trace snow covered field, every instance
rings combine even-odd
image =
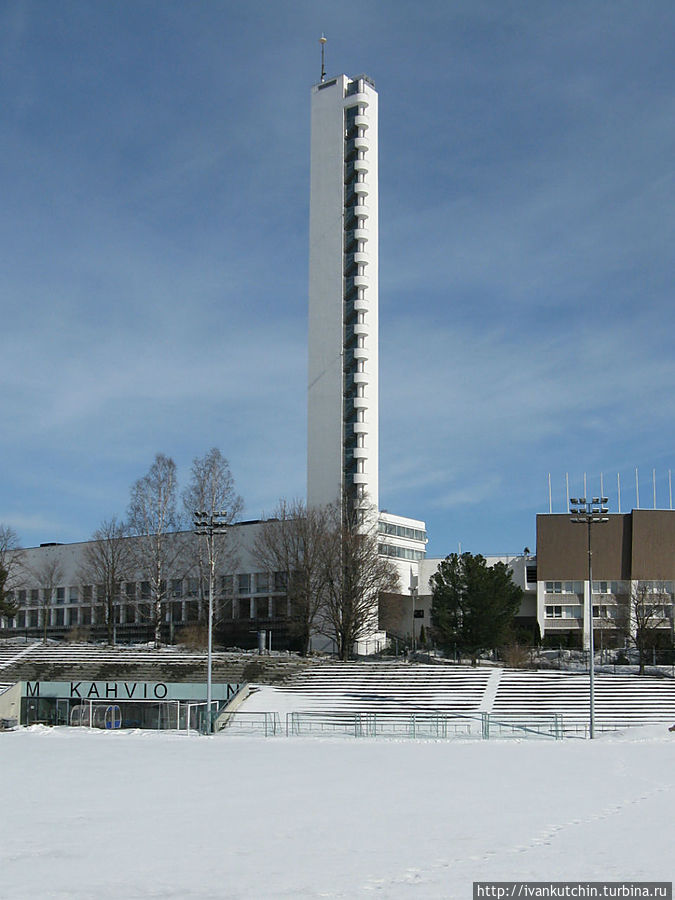
[[[473,880],[671,880],[673,875],[673,811],[675,807],[675,736],[659,725],[589,741],[430,742],[295,738],[202,737],[152,732],[101,732],[39,726],[0,735],[2,834],[0,841],[0,898],[14,898],[260,898],[471,898]]]

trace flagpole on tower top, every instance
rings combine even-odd
[[[319,42],[321,46],[321,82],[323,83],[325,80],[326,71],[325,73],[325,46],[327,39],[322,32]]]

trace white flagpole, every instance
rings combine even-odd
[[[548,476],[548,483],[549,505],[549,514],[553,513],[552,512],[552,495],[551,478],[551,474],[549,471]]]
[[[566,485],[566,510],[570,511],[569,510],[570,503],[569,484],[569,475],[566,471],[565,477]]]
[[[638,469],[636,466],[635,471],[635,475],[636,497],[636,509],[640,510],[639,492]]]
[[[669,507],[671,511],[673,509],[672,496],[672,472],[669,468],[669,474],[668,472],[669,480]]]
[[[655,509],[657,508],[656,501],[656,485],[655,468],[653,468],[653,508]]]
[[[617,480],[618,502],[618,512],[621,513],[621,491],[620,474],[621,473],[617,472]]]

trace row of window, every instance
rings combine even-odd
[[[350,122],[358,115],[365,115],[366,110],[365,106],[356,104],[351,106],[345,107],[345,118],[346,122]]]
[[[579,606],[546,605],[546,618],[564,618],[581,619],[583,614],[583,607]]]
[[[639,582],[640,589],[644,589],[644,593],[646,594],[653,593],[651,594],[663,595],[668,594],[672,597],[675,593],[675,582],[671,581],[656,581],[646,582]]]
[[[22,589],[8,592],[8,597],[11,601],[15,600],[22,606],[38,606],[56,604],[91,603],[94,599],[102,603],[106,593],[104,584],[92,585]],[[269,573],[262,572],[222,576],[216,586],[223,595],[232,595],[236,592],[239,596],[272,592],[278,593],[286,591],[287,581],[286,573],[281,572]],[[168,592],[166,583],[161,584],[161,591],[174,598],[204,596],[208,593],[208,581],[203,582],[200,589],[200,582],[198,578],[170,579]],[[116,586],[115,593],[116,598],[124,595],[127,599],[150,599],[152,592],[150,581],[140,582],[121,582]]]
[[[349,410],[345,418],[346,424],[350,425],[356,423],[363,424],[367,423],[366,411],[366,407],[355,407]]]
[[[425,558],[425,552],[408,548],[389,545],[387,544],[378,544],[378,550],[379,554],[385,556],[411,560],[419,560]]]
[[[355,325],[366,326],[366,310],[353,308],[353,302],[367,300],[367,288],[363,283],[355,285],[354,280],[368,276],[368,270],[365,258],[355,259],[354,254],[367,253],[368,242],[361,234],[357,239],[352,232],[368,227],[367,177],[366,166],[357,164],[357,160],[367,160],[367,149],[360,140],[358,148],[354,139],[366,137],[366,122],[357,118],[366,115],[366,105],[357,101],[344,108],[344,211],[345,253],[343,270],[344,276],[345,328],[343,341],[344,357],[344,417],[343,440],[345,456],[345,470],[350,496],[359,502],[366,497],[366,486],[360,483],[353,483],[355,478],[366,474],[366,458],[354,455],[354,445],[362,449],[366,448],[366,437],[362,432],[354,433],[353,424],[367,422],[367,409],[363,404],[367,399],[369,390],[364,382],[353,382],[354,372],[364,373],[368,370],[364,356],[370,344],[365,334],[357,332]],[[363,79],[358,79],[347,86],[347,94],[359,93],[363,88]]]
[[[583,606],[579,605],[546,605],[546,618],[583,619]],[[620,618],[621,613],[621,608],[616,605],[593,604],[593,618],[614,619]],[[667,619],[671,616],[673,607],[669,605],[658,605],[649,607],[649,614],[657,618]]]
[[[287,590],[287,574],[283,571],[273,573],[264,573],[242,574],[237,575],[237,594],[243,594],[264,593],[268,591],[283,592]],[[221,580],[221,589],[224,594],[228,595],[233,593],[233,576],[223,576]]]
[[[639,615],[646,617],[651,617],[654,619],[668,619],[672,617],[675,611],[671,604],[652,604],[644,603],[640,605]]]
[[[367,214],[365,210],[359,210],[358,206],[351,206],[345,209],[345,231],[362,230],[367,229]]]
[[[358,310],[356,314],[356,324],[361,325],[366,325],[366,312],[362,310]],[[346,327],[346,338],[351,339],[354,334],[354,326],[355,325],[351,324]]]
[[[572,594],[583,594],[584,590],[584,581],[547,581],[545,584],[545,589],[546,593],[553,594],[567,593]]]
[[[363,93],[364,89],[364,84],[367,84],[375,88],[375,83],[369,76],[365,75],[351,81],[347,85],[345,92],[345,96],[349,96],[358,93]],[[331,83],[335,83],[334,79]]]
[[[363,399],[367,397],[366,386],[364,382],[359,382],[354,385],[348,390],[347,395],[347,399],[359,398]]]
[[[344,117],[345,139],[349,140],[355,137],[365,137],[366,129],[363,125],[356,126],[355,122],[356,116],[362,116],[366,114],[366,110],[365,106],[359,104],[344,108]]]
[[[593,594],[601,594],[617,596],[630,594],[630,582],[622,580],[593,580]],[[545,581],[545,590],[547,594],[575,594],[584,595],[584,581]],[[641,582],[648,592],[660,594],[667,593],[673,595],[675,587],[674,582]]]
[[[368,187],[361,187],[356,190],[355,185],[367,185],[366,173],[362,171],[356,171],[352,170],[345,174],[345,186],[344,191],[345,205],[358,205],[358,198],[353,195],[360,194],[368,190]],[[347,169],[352,169],[348,165]]]
[[[627,594],[629,591],[629,584],[625,581],[593,581],[592,589],[594,594],[605,594],[617,596]]]
[[[384,534],[407,538],[427,542],[427,533],[424,531],[405,526],[398,525],[391,523],[380,521],[378,527],[379,532]]]
[[[12,602],[17,601],[21,606],[32,605],[42,605],[54,603],[61,604],[78,602],[80,598],[80,589],[91,599],[92,593],[92,586],[88,586],[81,589],[79,587],[62,587],[38,589],[21,589],[6,592],[8,599]],[[100,586],[101,592],[103,592],[103,586]]]
[[[583,607],[579,605],[568,606],[560,605],[546,605],[546,618],[557,618],[581,620],[583,617]],[[619,610],[617,606],[593,605],[593,618],[616,619],[619,615]]]
[[[42,627],[46,615],[48,627],[102,624],[106,623],[106,609],[104,605],[95,605],[48,609],[27,609],[18,611],[16,616],[8,621],[8,627],[17,629]],[[284,618],[288,613],[288,603],[285,597],[271,596],[225,601],[217,604],[216,613],[216,620]],[[137,604],[119,603],[114,606],[114,619],[117,624],[142,624],[152,620],[152,608],[150,604]],[[175,623],[197,621],[199,617],[199,604],[195,601],[174,602],[166,604],[164,616]]]

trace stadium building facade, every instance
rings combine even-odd
[[[627,630],[635,633],[638,618],[654,646],[670,647],[674,646],[675,606],[675,510],[635,509],[628,513],[607,515],[608,522],[592,525],[592,591],[588,578],[588,551],[586,527],[580,527],[566,514],[537,515],[537,621],[542,634],[558,638],[561,643],[589,646],[591,604],[595,648],[623,646]]]
[[[48,544],[16,552],[14,599],[20,606],[17,616],[4,622],[5,632],[35,637],[46,635],[61,638],[72,636],[104,638],[108,635],[108,608],[104,585],[95,583],[89,552],[94,541],[70,544]],[[238,523],[228,530],[228,542],[223,565],[216,578],[215,625],[217,638],[230,646],[251,647],[258,645],[258,632],[264,631],[268,642],[277,649],[291,645],[285,573],[262,571],[253,549],[262,523],[254,521]],[[162,606],[162,637],[166,641],[180,640],[184,628],[205,623],[209,587],[199,575],[199,538],[191,532],[180,532],[165,536],[172,549],[166,555],[173,560],[167,573]],[[147,573],[139,569],[128,568],[118,584],[112,606],[115,641],[124,642],[151,641],[154,633],[151,586]],[[130,537],[123,540],[133,542],[140,539]]]

